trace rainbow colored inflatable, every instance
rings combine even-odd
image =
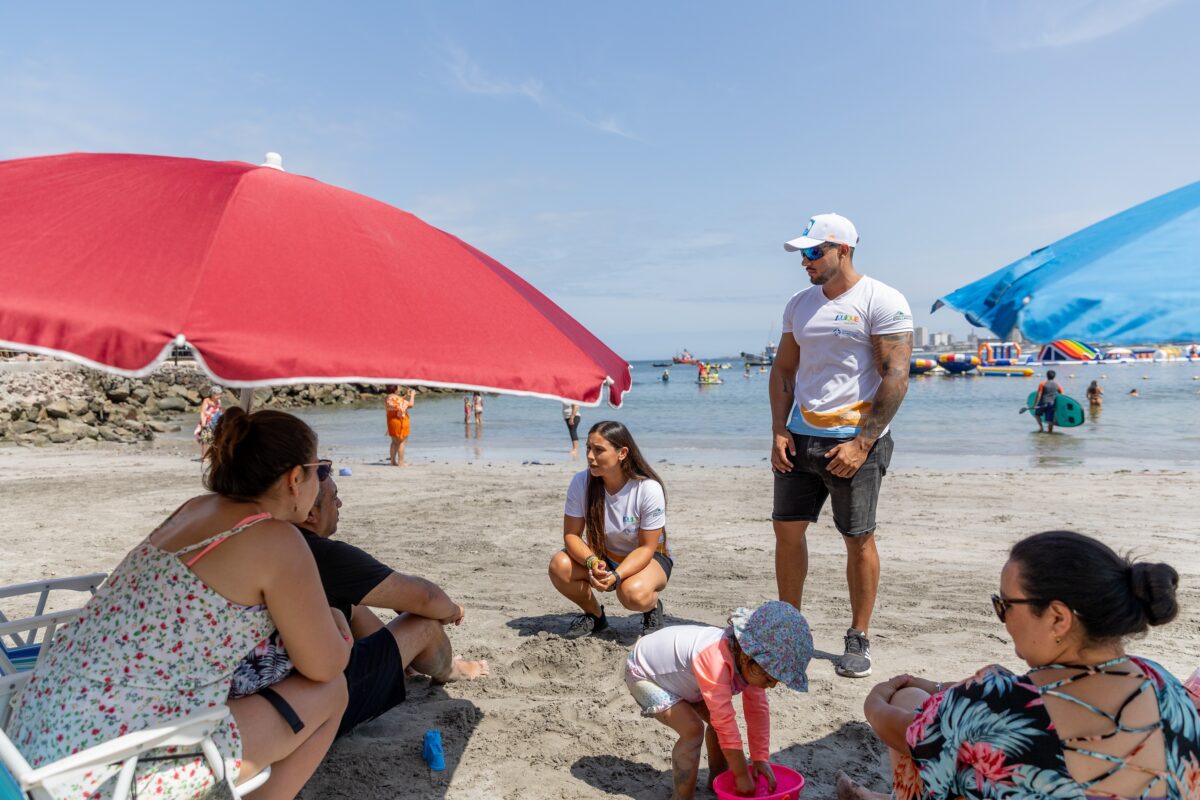
[[[933,359],[913,357],[910,361],[910,375],[920,375],[928,372],[937,366],[937,362]]]
[[[977,355],[952,353],[947,353],[939,356],[937,360],[939,365],[948,372],[953,374],[962,373],[972,370],[979,366],[980,360]]]
[[[1100,360],[1100,354],[1097,350],[1078,340],[1060,339],[1051,342],[1043,346],[1037,359],[1043,362],[1066,361],[1074,361],[1079,362]]]

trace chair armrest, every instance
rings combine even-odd
[[[76,608],[46,613],[41,615],[0,622],[0,636],[16,633],[20,634],[29,631],[34,631],[75,621],[78,617],[82,609]]]
[[[26,779],[26,784],[35,784],[60,775],[83,769],[96,768],[118,763],[150,750],[167,746],[189,747],[198,744],[209,736],[219,722],[229,713],[229,709],[222,705],[158,726],[131,733],[94,746],[34,770]],[[0,745],[7,742],[6,736]]]
[[[26,594],[40,593],[44,591],[66,590],[71,591],[90,591],[94,592],[107,577],[107,573],[93,573],[84,575],[42,580],[4,586],[0,586],[0,598],[14,597]]]

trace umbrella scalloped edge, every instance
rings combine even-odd
[[[407,378],[366,378],[359,376],[317,377],[301,377],[255,381],[237,381],[217,375],[206,363],[201,352],[192,346],[194,361],[215,383],[232,388],[256,388],[308,384],[362,383],[375,385],[392,384],[407,386],[420,386],[476,392],[487,392],[572,403],[587,407],[600,407],[607,393],[609,407],[618,408],[623,404],[611,402],[612,393],[605,390],[616,383],[610,375],[601,382],[599,399],[589,402],[581,399],[543,393],[522,391],[490,386],[454,383]],[[4,340],[0,340],[0,350],[14,350],[63,359],[97,371],[129,378],[142,378],[151,374],[170,359],[174,346],[190,346],[183,337],[178,337],[165,346],[161,352],[147,366],[134,370],[121,369],[66,351]],[[631,383],[621,395],[621,400],[633,388]]]

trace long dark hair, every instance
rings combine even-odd
[[[1176,595],[1179,574],[1169,564],[1137,562],[1121,556],[1100,541],[1072,531],[1047,531],[1024,538],[1011,549],[1010,558],[1019,564],[1022,589],[1031,597],[1045,601],[1034,606],[1039,615],[1052,600],[1059,600],[1075,611],[1084,630],[1086,643],[1108,643],[1171,621],[1178,613]]]
[[[627,448],[627,457],[619,462],[625,479],[651,479],[663,486],[664,506],[666,501],[666,490],[661,479],[642,455],[632,435],[625,425],[617,421],[601,421],[594,424],[587,435],[598,434],[616,449]],[[596,555],[606,558],[606,551],[604,496],[605,492],[603,480],[595,479],[589,473],[587,486],[585,524],[588,545]],[[663,537],[665,543],[665,529]]]
[[[205,487],[224,496],[241,500],[255,499],[264,494],[279,477],[296,466],[314,461],[318,437],[308,425],[293,415],[273,410],[261,410],[251,414],[237,406],[221,415],[215,431],[213,444],[206,453],[207,469],[204,478]]]

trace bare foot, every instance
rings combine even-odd
[[[433,683],[446,683],[463,680],[473,680],[489,676],[490,670],[486,660],[468,660],[455,657],[448,675],[442,680],[431,679]]]
[[[888,800],[888,795],[872,792],[860,786],[843,772],[839,770],[836,774],[836,792],[837,800]]]

